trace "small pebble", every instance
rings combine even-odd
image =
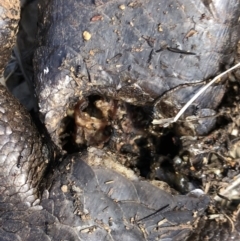
[[[160,23],[158,26],[158,31],[161,32],[163,31],[162,26]]]
[[[125,8],[125,5],[121,5],[120,4],[119,9],[124,10],[125,10],[126,6]]]
[[[91,39],[91,35],[88,31],[84,31],[83,33],[83,37],[85,41],[87,41]]]
[[[63,185],[61,188],[62,192],[66,193],[68,190],[68,189],[67,185]]]
[[[236,136],[238,136],[238,129],[233,129],[231,133],[231,135]]]

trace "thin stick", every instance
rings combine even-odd
[[[175,117],[172,122],[176,122],[186,110],[203,92],[217,80],[229,72],[239,67],[240,65],[240,63],[237,64],[231,68],[222,73],[217,76],[211,81],[206,85],[199,90],[183,107],[178,113]]]

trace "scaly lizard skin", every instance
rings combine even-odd
[[[66,114],[70,102],[77,103],[79,99],[86,98],[94,94],[120,101],[142,106],[147,105],[155,106],[157,112],[168,115],[161,106],[154,103],[163,95],[171,92],[180,85],[183,87],[183,103],[189,87],[194,89],[197,82],[212,76],[218,72],[220,63],[224,63],[233,56],[232,49],[239,35],[236,17],[239,13],[239,1],[232,1],[227,4],[219,0],[209,4],[204,1],[172,1],[167,4],[163,1],[136,1],[132,2],[118,1],[43,1],[39,3],[40,13],[38,40],[39,46],[35,54],[36,93],[38,97],[41,117],[52,139],[47,139],[39,134],[29,114],[11,95],[4,87],[0,86],[0,240],[23,241],[44,240],[87,240],[91,241],[108,240],[144,241],[157,240],[173,241],[178,240],[185,240],[191,235],[192,240],[215,239],[219,232],[215,232],[215,227],[224,233],[222,240],[229,240],[233,237],[239,238],[238,232],[232,233],[229,226],[214,224],[210,230],[201,231],[205,224],[204,219],[200,219],[209,204],[209,196],[200,194],[177,195],[159,188],[147,181],[142,180],[130,170],[119,163],[117,154],[92,146],[80,153],[67,154],[60,150],[62,142],[58,139],[62,120]],[[211,105],[205,102],[198,104],[203,108],[215,109],[220,101],[223,89],[220,85],[213,88],[218,102]]]

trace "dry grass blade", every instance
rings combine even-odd
[[[240,62],[229,69],[215,77],[215,78],[203,87],[186,103],[174,118],[160,119],[161,120],[155,119],[152,122],[152,124],[156,124],[166,126],[164,127],[168,126],[171,123],[177,122],[178,120],[192,103],[209,87],[215,82],[219,79],[226,74],[239,67],[240,67]]]
[[[237,188],[240,184],[240,175],[236,176],[234,181],[232,183],[231,182],[227,188],[226,186],[226,189],[221,191],[220,194],[223,196],[225,196],[229,198],[230,200],[231,198],[231,194],[233,190],[236,190],[236,186]],[[223,199],[217,195],[214,198],[215,201],[220,201]]]
[[[178,113],[173,120],[173,122],[176,122],[187,109],[203,92],[215,82],[223,76],[233,70],[239,67],[240,67],[240,63],[239,63],[235,65],[229,69],[215,77],[215,78],[206,85],[199,90],[190,100],[186,103]]]

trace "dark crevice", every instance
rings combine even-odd
[[[201,180],[191,174],[189,164],[181,164],[187,171],[181,171],[179,166],[173,161],[174,157],[181,154],[182,146],[180,138],[173,130],[154,126],[151,124],[153,109],[151,106],[136,106],[120,101],[116,101],[97,95],[91,95],[73,105],[72,110],[75,110],[75,113],[62,119],[61,128],[65,129],[60,136],[62,147],[68,154],[85,150],[89,146],[95,146],[102,148],[106,148],[114,153],[119,154],[119,157],[124,156],[127,160],[124,165],[133,170],[141,176],[148,179],[155,179],[167,182],[172,187],[182,193],[186,193],[195,188],[199,188],[202,184]],[[80,138],[76,138],[77,133],[81,135],[80,140],[84,142],[80,144],[75,142]],[[75,123],[77,114],[78,116],[80,125]],[[99,129],[91,129],[94,125],[98,126],[100,125]],[[91,138],[98,140],[93,143]],[[100,127],[104,122],[103,129]],[[109,139],[102,138],[104,137],[109,137]]]

